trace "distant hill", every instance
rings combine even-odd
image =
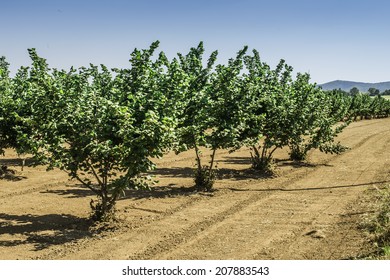
[[[349,81],[335,80],[337,81],[334,81],[318,85],[323,88],[321,89],[327,90],[340,89],[348,92],[351,88],[355,87],[359,89],[360,92],[368,92],[369,87],[370,88],[375,88],[379,90],[382,92],[386,90],[390,89],[390,81],[377,83],[368,83]]]

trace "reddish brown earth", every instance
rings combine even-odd
[[[170,154],[158,161],[158,169],[154,172],[160,183],[151,191],[129,192],[127,197],[118,202],[118,216],[120,221],[113,230],[98,231],[88,227],[89,203],[94,195],[73,181],[69,181],[65,173],[57,170],[46,172],[44,167],[25,167],[21,172],[20,159],[10,150],[0,160],[0,165],[6,164],[17,172],[0,181],[0,259],[334,259],[355,258],[365,253],[369,248],[367,236],[357,227],[367,211],[367,206],[362,199],[374,188],[388,184],[390,177],[390,119],[354,122],[340,135],[339,140],[351,149],[341,155],[327,155],[315,151],[310,153],[307,163],[299,164],[288,161],[287,151],[280,151],[275,155],[278,176],[274,178],[262,178],[250,171],[249,150],[243,149],[230,154],[226,151],[218,151],[218,165],[220,178],[215,185],[216,191],[211,193],[192,193],[187,190],[193,183],[191,176],[194,159],[193,150],[179,155]]]

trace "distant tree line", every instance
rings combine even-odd
[[[346,107],[346,113],[343,118],[353,121],[361,120],[366,119],[381,118],[390,117],[390,100],[384,98],[382,94],[372,96],[368,93],[361,93],[356,87],[356,90],[351,89],[352,92],[348,92],[341,90],[336,90],[326,91],[326,93],[332,96],[335,101],[335,106],[341,106],[338,104],[343,104],[344,107]]]
[[[379,89],[373,88],[369,88],[367,94],[370,96],[386,95],[390,95],[390,89],[387,89],[381,92],[380,91]],[[345,91],[343,91],[346,95],[355,96],[359,94],[360,93],[365,93],[360,91],[357,87],[353,87],[349,92]],[[340,91],[342,91],[341,89]]]

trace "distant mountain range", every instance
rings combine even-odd
[[[368,83],[349,81],[335,80],[337,81],[333,81],[326,83],[318,85],[318,86],[322,87],[323,90],[327,90],[340,89],[348,92],[349,91],[354,87],[358,88],[360,92],[368,92],[369,87],[370,88],[374,88],[380,90],[380,92],[390,89],[390,81],[377,83]]]

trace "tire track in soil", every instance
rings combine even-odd
[[[348,127],[348,129],[353,129],[360,128],[368,126],[372,126],[371,127],[377,124],[382,122],[383,119],[374,119],[370,120],[361,120],[354,122],[350,123],[354,125],[351,126],[350,124]]]
[[[8,199],[13,197],[27,195],[38,192],[46,190],[50,188],[61,186],[70,186],[70,184],[68,183],[64,183],[66,182],[62,180],[58,180],[60,181],[44,184],[41,186],[35,187],[31,187],[31,188],[19,191],[7,193],[8,194],[2,195],[0,196],[0,200],[5,199],[8,201]]]
[[[224,195],[218,196],[200,196],[193,198],[170,211],[154,216],[146,222],[131,227],[130,231],[115,233],[104,238],[106,240],[94,240],[100,243],[96,244],[90,240],[87,245],[89,258],[93,254],[93,259],[110,259],[114,258],[127,259],[134,259],[132,252],[139,252],[137,257],[145,254],[144,251],[149,252],[165,246],[164,244],[168,244],[172,238],[176,238],[177,231],[183,238],[188,235],[196,228],[198,232],[199,227],[206,227],[212,224],[213,220],[220,220],[223,216],[236,211],[255,198],[246,194],[246,199],[240,201],[236,203],[234,199],[231,199],[221,209],[221,203],[215,203],[216,198],[222,202],[226,199]],[[66,259],[74,259],[74,253],[76,253],[77,257],[83,259],[83,252],[80,252],[80,248],[75,249],[74,246],[71,250],[59,252],[59,251],[54,252],[57,259],[59,254]],[[204,215],[198,217],[199,211],[195,212],[194,209],[198,208],[203,209]],[[214,210],[222,213],[214,216],[210,210],[212,206]],[[154,236],[150,238],[152,232],[155,236],[157,232],[163,238],[160,240]],[[123,244],[132,244],[131,249],[123,248]],[[46,254],[45,259],[51,257]],[[172,231],[176,233],[173,236]]]
[[[350,192],[346,190],[335,194],[338,196],[342,196],[346,199],[340,201],[336,199],[330,202],[323,211],[320,211],[310,224],[293,237],[287,240],[282,240],[273,243],[273,249],[276,254],[273,254],[273,258],[280,259],[291,259],[299,251],[299,258],[310,259],[337,259],[348,258],[359,255],[362,244],[357,244],[354,248],[354,240],[362,237],[357,230],[357,225],[354,224],[355,220],[350,221],[346,216],[355,215],[356,204],[359,200],[364,190],[368,187],[378,187],[385,182],[389,183],[388,164],[390,160],[390,153],[388,148],[390,144],[390,138],[388,134],[386,139],[378,139],[374,144],[382,148],[373,151],[369,150],[364,159],[372,158],[366,164],[360,173],[367,175],[365,181],[375,182],[365,184],[360,182],[360,175],[351,187],[359,185],[358,191]],[[323,236],[318,235],[311,238],[306,234],[316,228],[324,231]],[[262,258],[266,255],[263,250],[254,255],[255,259]],[[388,159],[379,163],[374,159],[384,156]],[[333,230],[331,233],[325,229],[330,228],[348,229],[344,231]],[[328,244],[327,248],[332,250],[319,250],[323,243]],[[365,212],[358,212],[357,215],[361,216]],[[373,173],[368,171],[373,169]],[[336,212],[333,208],[337,208]]]
[[[200,233],[205,231],[217,223],[220,223],[227,219],[232,215],[240,211],[260,198],[260,195],[256,194],[245,198],[240,201],[227,209],[217,214],[212,216],[193,224],[184,231],[177,234],[171,235],[167,238],[157,243],[156,245],[147,247],[147,249],[142,252],[134,254],[129,256],[129,259],[135,260],[140,259],[155,259],[157,255],[163,252],[169,251],[181,244],[187,242],[196,236]]]
[[[113,232],[108,232],[103,236],[96,235],[95,237],[91,237],[73,243],[61,248],[56,248],[50,252],[41,255],[36,259],[50,259],[54,258],[57,259],[62,258],[69,259],[69,256],[75,254],[79,254],[80,251],[86,249],[91,250],[95,243],[104,240],[117,240],[119,235],[128,235],[128,230],[135,231],[143,227],[146,227],[151,224],[158,222],[166,217],[171,215],[176,212],[180,211],[194,204],[203,198],[203,196],[199,195],[197,196],[189,196],[182,202],[175,207],[164,211],[155,211],[150,209],[150,201],[133,202],[133,203],[124,207],[120,210],[124,212],[131,210],[131,211],[138,210],[140,213],[140,219],[135,219],[130,222],[125,224],[123,228]],[[95,259],[103,258],[104,260],[107,256],[105,250],[94,249]],[[144,212],[145,211],[153,214],[145,217]],[[96,247],[102,247],[100,244]]]

